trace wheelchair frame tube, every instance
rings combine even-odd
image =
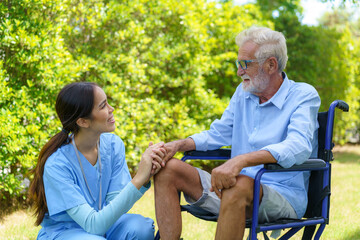
[[[298,231],[302,229],[302,227],[296,227],[298,228],[293,228],[291,229],[282,236],[278,239],[280,240],[283,240],[288,239],[298,232]]]
[[[335,108],[339,107],[338,108],[345,112],[349,112],[349,108],[348,104],[341,100],[334,100],[330,105],[329,109],[328,109],[327,128],[325,134],[325,150],[331,151],[332,148],[331,143],[332,145],[333,128],[335,112]]]
[[[322,233],[324,230],[326,224],[324,223],[325,224],[321,224],[318,230],[315,235],[314,240],[316,240],[320,239],[320,237]]]
[[[276,225],[270,226],[266,226],[258,227],[259,199],[260,201],[260,180],[262,176],[265,172],[270,172],[293,171],[299,171],[299,169],[279,170],[268,170],[262,167],[258,172],[255,177],[254,181],[253,210],[252,220],[250,232],[250,240],[257,239],[257,233],[259,232],[285,228],[283,224],[278,227]],[[322,218],[315,220],[307,220],[308,224],[304,224],[304,222],[300,223],[289,223],[287,228],[295,228],[302,227],[308,225],[313,225],[318,224],[325,225],[317,230],[317,234],[321,234],[325,227],[327,216],[325,216],[328,206],[328,196],[323,199],[322,204]],[[328,177],[329,179],[329,171],[330,163],[326,162],[326,167],[303,169],[300,171],[309,171],[320,170],[324,171],[323,181],[325,187],[329,184]],[[295,233],[299,230],[294,229]]]
[[[331,191],[329,179],[330,178],[330,174],[331,164],[328,162],[326,162],[327,169],[324,171],[323,182],[323,187],[329,186],[329,190]],[[329,208],[329,197],[327,196],[325,196],[322,203],[322,217],[326,219],[330,218],[329,217],[329,216],[325,214],[328,212]]]
[[[253,206],[253,211],[251,227],[250,232],[250,240],[252,240],[256,239],[258,224],[258,219],[260,191],[260,180],[262,176],[266,171],[267,170],[263,168],[259,170],[255,177],[254,187]]]
[[[337,106],[339,102],[337,101],[333,101],[330,106],[328,112],[327,122],[327,126],[325,134],[325,150],[330,151],[332,147],[331,146],[333,129],[334,117],[335,113],[335,109]]]

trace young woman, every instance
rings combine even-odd
[[[166,154],[162,143],[149,146],[142,155],[136,174],[132,180],[125,159],[125,149],[124,144],[120,138],[113,134],[109,133],[115,130],[115,120],[113,114],[114,109],[108,104],[106,94],[97,84],[85,82],[68,84],[59,93],[56,102],[56,111],[63,127],[41,150],[30,188],[30,195],[35,206],[36,224],[43,226],[36,239],[92,239],[154,239],[154,229],[153,220],[136,214],[127,214],[133,205],[144,193],[150,186],[150,177],[159,171],[162,158]]]

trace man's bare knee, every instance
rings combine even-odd
[[[181,162],[180,160],[173,158],[174,159],[170,159],[162,169],[155,175],[154,176],[154,180],[156,184],[156,181],[160,181],[161,179],[166,180],[170,180],[176,178],[175,174],[176,174],[177,171],[179,171],[179,162]]]
[[[195,199],[201,196],[202,192],[202,187],[200,177],[197,170],[192,166],[177,159],[172,159],[166,163],[166,165],[158,174],[154,176],[155,187],[160,186],[167,186],[171,185],[175,187],[179,191],[183,192],[187,194],[191,197]]]
[[[226,200],[227,202],[231,204],[231,203],[236,204],[241,202],[244,204],[248,205],[252,203],[253,197],[253,180],[247,176],[241,175],[239,176],[238,176],[236,180],[236,184],[232,187],[228,189],[223,189],[222,194],[222,200]]]

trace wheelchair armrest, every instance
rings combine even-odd
[[[192,151],[188,151],[184,152],[184,156],[182,157],[182,161],[189,160],[189,159],[196,160],[223,160],[230,159],[231,157],[231,149],[216,149],[218,150],[198,151],[194,150]],[[284,168],[280,166],[281,165],[275,163],[273,164],[265,164],[264,167],[267,170],[285,171],[302,170],[309,170],[313,169],[326,167],[326,164],[324,160],[320,159],[309,159],[303,163],[299,165],[293,165],[292,167],[288,168]]]
[[[284,168],[278,164],[265,164],[264,167],[265,169],[270,170],[283,171],[302,170],[308,170],[326,167],[326,163],[324,160],[320,159],[309,159],[303,163],[299,165],[293,165],[292,167],[288,168]]]
[[[218,150],[199,151],[188,151],[184,152],[184,156],[182,158],[183,161],[190,159],[196,159],[205,160],[203,159],[210,160],[225,160],[231,158],[231,149],[216,149]]]

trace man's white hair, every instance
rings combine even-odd
[[[260,64],[263,64],[266,59],[270,57],[275,57],[278,62],[278,71],[281,72],[285,69],[286,65],[288,59],[287,52],[286,40],[284,36],[281,32],[275,31],[268,28],[253,26],[243,31],[237,35],[235,39],[236,43],[240,48],[245,43],[249,41],[253,42],[258,45],[259,45],[259,49],[255,52],[255,57],[260,60]]]

